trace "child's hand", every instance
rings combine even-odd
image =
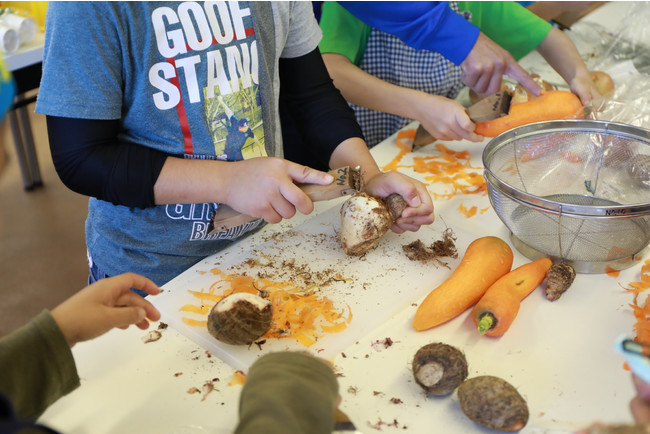
[[[585,105],[594,99],[601,96],[598,89],[589,75],[585,75],[577,76],[570,82],[570,87],[571,91],[577,95],[580,99],[583,105]]]
[[[408,231],[418,231],[422,225],[430,225],[434,220],[434,207],[431,197],[423,183],[406,175],[396,172],[385,172],[377,175],[368,180],[366,184],[366,191],[373,196],[382,197],[386,197],[393,193],[399,193],[409,206],[403,211],[401,217],[395,222],[391,228],[392,231],[399,234]]]
[[[448,98],[436,95],[427,94],[423,92],[419,92],[421,97],[418,104],[418,115],[416,118],[430,134],[438,140],[468,140],[474,142],[482,141],[483,137],[474,133],[476,126],[468,116],[463,106],[457,102]]]
[[[637,376],[632,374],[633,383],[637,394],[630,402],[630,408],[633,416],[636,423],[641,424],[650,424],[650,385]]]
[[[226,203],[236,210],[248,215],[261,218],[270,223],[278,223],[283,219],[293,217],[297,210],[304,214],[310,214],[313,210],[313,202],[296,184],[310,183],[322,185],[328,185],[334,181],[333,175],[282,159],[273,157],[262,157],[230,163],[231,174],[229,183]]]
[[[150,302],[129,289],[133,288],[142,290],[152,295],[158,294],[160,290],[152,281],[142,276],[132,273],[127,273],[120,275],[100,280],[85,288],[62,303],[51,311],[52,315],[67,339],[71,347],[77,343],[95,338],[116,327],[124,329],[133,324],[142,329],[146,329],[149,325],[147,319],[154,321],[160,320],[160,313]]]
[[[501,88],[503,75],[507,75],[515,80],[536,96],[540,95],[541,89],[532,78],[515,60],[509,53],[481,32],[474,46],[461,65],[463,71],[461,78],[463,83],[474,90],[481,97],[497,93]]]

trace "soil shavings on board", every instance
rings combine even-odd
[[[443,239],[435,241],[432,245],[428,247],[419,239],[414,241],[409,244],[402,246],[403,251],[410,260],[425,263],[434,262],[445,267],[449,268],[448,264],[438,258],[444,257],[457,258],[458,254],[455,244],[456,237],[451,228],[447,228],[443,233]]]

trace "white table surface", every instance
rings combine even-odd
[[[622,334],[633,336],[634,317],[629,306],[633,297],[620,286],[639,279],[640,263],[616,276],[579,274],[570,290],[556,302],[548,302],[539,289],[525,299],[513,327],[499,340],[478,335],[467,312],[445,324],[424,332],[415,332],[410,325],[420,299],[451,273],[449,269],[424,270],[413,264],[413,276],[391,282],[404,296],[404,305],[389,314],[369,330],[359,327],[346,348],[332,355],[339,378],[342,407],[362,432],[434,432],[459,433],[489,432],[463,416],[455,394],[441,398],[426,397],[412,379],[410,360],[421,345],[440,340],[465,351],[471,376],[486,374],[499,376],[511,382],[529,402],[530,420],[523,433],[571,432],[596,420],[608,422],[632,422],[627,403],[634,396],[629,373],[623,369],[623,359],[613,351],[614,340]],[[228,384],[236,370],[187,337],[187,333],[169,326],[157,342],[143,343],[144,332],[138,329],[115,330],[90,342],[78,344],[73,350],[83,386],[53,405],[40,421],[67,433],[230,433],[237,421],[238,397],[242,386]],[[164,287],[173,292],[193,287],[206,270],[240,261],[264,248],[275,233],[280,238],[290,227],[299,234],[321,224],[325,235],[335,236],[341,200],[317,204],[314,216],[298,216],[279,225],[268,226],[255,235],[194,266]],[[509,234],[492,209],[468,219],[458,211],[458,206],[489,208],[487,195],[460,195],[448,200],[436,200],[436,223],[409,236],[431,242],[439,238],[446,225],[452,228],[458,237],[457,245],[461,256],[470,240],[486,235],[496,235],[509,242]],[[402,237],[389,233],[375,253],[400,261]],[[398,152],[394,135],[371,150],[381,166],[392,160]],[[455,150],[470,150],[472,166],[481,168],[481,153],[485,143],[449,142],[444,145]],[[625,13],[626,2],[606,5],[586,18],[604,21]],[[372,252],[350,272],[361,278],[375,272]],[[208,395],[188,394],[189,389],[211,381],[217,389]],[[436,155],[431,145],[417,151],[417,155]],[[516,266],[528,261],[514,249]],[[429,185],[431,191],[444,191],[444,186]],[[262,351],[254,345],[248,350],[255,356]],[[378,300],[366,296],[365,303],[371,305]],[[390,346],[381,345],[388,338],[394,343]],[[402,162],[408,163],[414,154],[406,156]],[[453,269],[460,259],[449,261]],[[407,167],[404,172],[420,177]],[[392,403],[391,398],[398,398],[402,403]]]

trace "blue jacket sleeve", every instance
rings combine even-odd
[[[356,1],[342,1],[338,3],[362,21],[373,27],[398,37],[405,43],[415,49],[425,49],[440,53],[458,66],[467,56],[473,47],[478,37],[480,30],[451,9],[447,2],[435,1],[382,1],[378,2]]]

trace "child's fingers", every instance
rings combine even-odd
[[[322,185],[329,185],[334,181],[334,177],[331,174],[308,167],[293,163],[289,165],[288,175],[295,183],[299,184],[308,183]]]

